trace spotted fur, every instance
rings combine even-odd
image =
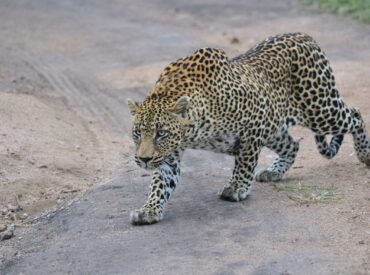
[[[300,33],[294,33],[270,37],[244,54],[230,60],[223,51],[210,48],[200,49],[190,56],[180,59],[166,67],[147,98],[140,104],[129,101],[129,106],[133,116],[133,137],[136,144],[136,161],[141,167],[154,170],[147,203],[142,208],[131,212],[131,223],[136,224],[148,224],[160,221],[163,217],[164,208],[171,194],[180,181],[180,164],[183,151],[187,148],[205,149],[235,156],[235,166],[231,178],[224,188],[220,198],[231,201],[239,201],[245,199],[250,191],[254,178],[260,181],[278,181],[293,164],[299,148],[299,142],[294,140],[288,133],[288,128],[298,124],[312,129],[320,153],[327,158],[333,158],[338,151],[344,135],[348,133],[353,135],[356,153],[360,161],[370,166],[370,140],[366,132],[364,123],[358,110],[347,106],[338,94],[333,73],[325,54],[310,36]],[[265,146],[276,152],[278,156],[266,170],[254,173],[260,151]],[[333,135],[332,139],[328,146],[325,135]]]

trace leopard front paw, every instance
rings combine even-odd
[[[256,181],[263,182],[271,182],[280,181],[282,178],[282,174],[281,174],[277,172],[267,170],[264,170],[257,172],[255,176]]]
[[[158,211],[159,210],[154,210],[147,208],[141,208],[143,209],[138,209],[130,212],[130,222],[134,225],[147,225],[159,222],[163,219],[163,213]]]
[[[228,201],[237,202],[246,199],[250,191],[248,188],[243,187],[239,188],[235,188],[232,186],[225,186],[221,194],[221,199]]]

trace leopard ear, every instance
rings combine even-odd
[[[127,99],[127,104],[130,110],[132,116],[133,114],[133,117],[136,113],[138,109],[139,105],[138,103],[131,100],[132,99]]]
[[[190,98],[187,96],[181,96],[174,105],[167,110],[176,116],[178,116],[183,117],[185,114],[190,105]]]

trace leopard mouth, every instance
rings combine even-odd
[[[150,162],[148,166],[155,168],[159,167],[160,166],[164,163],[165,159],[164,157],[158,157],[156,158],[155,158],[151,161]]]
[[[161,156],[162,157],[156,157],[151,160],[148,162],[146,162],[146,163],[140,160],[136,157],[135,156],[135,161],[138,166],[147,170],[152,170],[157,168],[162,165],[165,161],[165,157]]]

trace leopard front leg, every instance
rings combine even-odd
[[[130,213],[130,220],[133,225],[144,225],[156,223],[162,220],[165,207],[169,199],[171,194],[174,190],[180,180],[180,159],[174,159],[167,161],[159,167],[153,172],[149,195],[146,204],[142,208],[135,210]]]
[[[232,176],[228,184],[224,188],[221,194],[221,199],[237,202],[246,199],[250,191],[254,178],[254,171],[258,161],[258,157],[261,149],[260,142],[258,139],[254,139],[241,145],[235,158],[235,165]]]

